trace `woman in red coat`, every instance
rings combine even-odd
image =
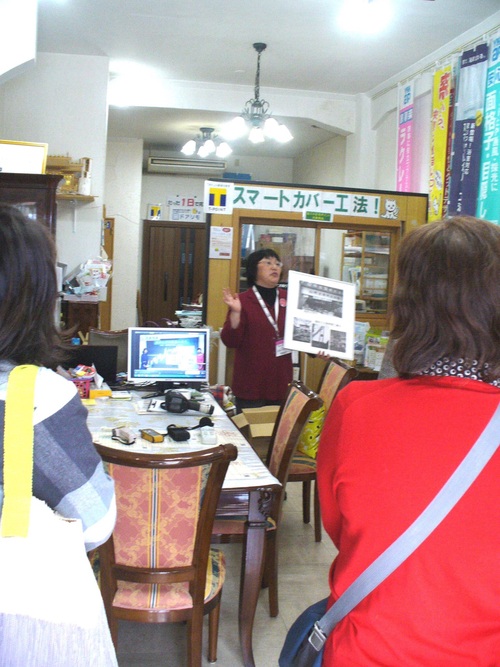
[[[353,382],[340,392],[330,409],[322,435],[317,462],[317,473],[324,526],[339,551],[330,571],[330,604],[412,523],[442,487],[476,441],[500,402],[500,227],[475,218],[459,217],[425,225],[404,237],[398,257],[398,277],[393,306],[394,365],[399,377],[369,382]],[[327,667],[492,667],[500,665],[500,454],[498,450],[468,491],[438,527],[408,559],[337,625],[326,644],[323,665]]]
[[[235,349],[234,368],[232,386],[238,412],[244,408],[278,404],[284,399],[288,385],[293,380],[292,354],[283,347],[286,306],[286,291],[278,287],[281,275],[282,264],[276,252],[270,249],[263,249],[253,252],[248,256],[246,264],[246,275],[249,289],[241,294],[232,294],[228,288],[224,289],[223,298],[228,308],[226,320],[221,333],[221,339],[226,346]]]

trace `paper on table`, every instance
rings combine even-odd
[[[226,475],[226,479],[234,481],[235,480],[239,480],[254,479],[259,478],[259,473],[250,469],[247,465],[237,459],[235,461],[231,462],[231,464],[228,468]]]

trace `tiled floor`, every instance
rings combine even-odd
[[[301,500],[302,484],[292,483],[287,486],[287,499],[284,506],[279,553],[279,596],[280,614],[275,618],[269,618],[267,590],[261,592],[254,625],[253,642],[256,667],[277,667],[279,653],[288,629],[300,612],[310,604],[327,595],[327,573],[336,551],[328,537],[323,533],[323,541],[315,544],[313,526],[303,524]],[[179,624],[156,625],[121,622],[119,627],[118,656],[119,667],[183,667],[186,663],[185,625]],[[237,615],[241,544],[220,545],[226,551],[227,575],[223,593],[218,648],[217,667],[238,667],[242,662],[239,645]],[[208,631],[205,618],[203,667],[211,665],[206,658],[206,648]]]

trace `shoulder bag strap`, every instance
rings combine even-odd
[[[319,652],[336,624],[342,619],[401,564],[430,534],[446,516],[471,485],[498,448],[500,427],[500,403],[491,419],[474,445],[455,471],[432,501],[410,527],[377,558],[346,590],[323,617],[315,625],[315,629],[308,639],[314,651]]]
[[[3,449],[4,453],[3,478],[4,490],[4,499],[2,511],[1,537],[26,537],[28,533],[32,492],[33,462],[33,443],[34,431],[33,420],[35,383],[39,368],[33,365],[22,365],[13,368],[8,378],[5,408]]]

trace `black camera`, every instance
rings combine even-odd
[[[182,394],[182,393],[175,391],[169,391],[165,393],[165,400],[160,406],[167,411],[179,414],[187,411],[188,410],[192,410],[211,415],[214,411],[214,407],[208,403],[200,403],[200,402],[188,399]]]

